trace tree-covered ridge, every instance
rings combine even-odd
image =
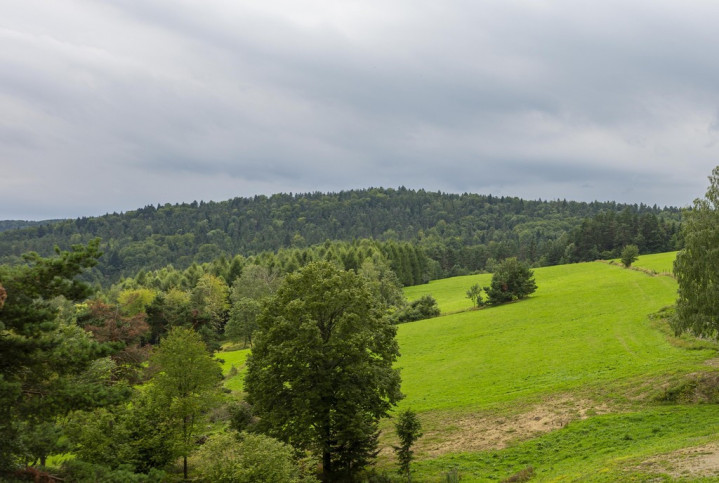
[[[0,262],[17,262],[20,254],[29,250],[50,255],[55,245],[63,247],[101,237],[105,254],[91,276],[102,283],[111,283],[123,276],[132,276],[142,269],[155,270],[170,264],[183,269],[195,263],[209,262],[223,256],[231,258],[238,254],[246,256],[288,248],[302,248],[321,244],[328,240],[354,240],[367,238],[383,241],[391,240],[411,242],[422,248],[429,258],[437,262],[441,277],[491,268],[491,262],[513,256],[537,266],[584,258],[584,244],[574,242],[573,251],[566,251],[573,241],[571,234],[585,220],[603,213],[627,213],[639,217],[650,216],[658,225],[679,223],[679,209],[619,204],[614,202],[528,201],[519,198],[472,194],[451,194],[421,190],[372,188],[333,193],[281,194],[234,199],[222,202],[197,202],[144,208],[124,213],[85,218],[0,233]],[[603,245],[597,248],[597,254],[613,249]]]
[[[4,232],[4,231],[21,229],[29,227],[51,224],[62,220],[46,220],[38,221],[16,220],[0,220],[0,232]]]

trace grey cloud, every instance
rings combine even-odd
[[[340,4],[332,2],[202,2],[150,0],[96,4],[69,1],[64,7],[43,4],[47,15],[34,15],[32,0],[25,7],[11,7],[0,23],[0,59],[7,68],[0,71],[0,107],[7,117],[0,125],[0,162],[12,164],[0,186],[1,219],[45,206],[74,217],[116,203],[119,210],[156,202],[225,198],[255,191],[306,191],[401,185],[448,191],[492,191],[524,197],[596,199],[682,205],[701,194],[716,157],[719,65],[713,58],[719,7],[707,2],[606,2],[591,4],[572,2],[369,2]],[[33,173],[51,172],[62,182],[25,197]],[[90,185],[77,182],[89,165],[105,176]]]

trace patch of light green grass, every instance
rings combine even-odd
[[[660,274],[663,273],[673,274],[673,263],[676,258],[677,252],[667,252],[667,253],[644,255],[639,256],[638,260],[634,262],[633,266],[650,270]]]
[[[462,276],[432,281],[427,284],[418,285],[404,288],[404,292],[408,300],[412,301],[428,294],[432,295],[437,301],[441,312],[445,314],[458,312],[471,309],[473,308],[473,303],[470,299],[466,297],[466,293],[472,285],[478,284],[482,287],[489,286],[491,281],[492,274],[480,274],[474,275]]]
[[[243,388],[245,364],[247,356],[249,355],[250,351],[249,349],[242,349],[244,350],[231,351],[215,353],[217,358],[222,360],[222,368],[223,374],[226,378],[223,385],[234,392],[242,392]],[[230,377],[228,377],[234,366],[236,373]]]
[[[710,349],[689,351],[673,346],[648,320],[648,315],[673,302],[676,295],[676,283],[671,277],[651,277],[638,271],[624,270],[602,263],[584,263],[535,269],[538,290],[529,299],[501,306],[459,313],[402,325],[398,328],[398,339],[402,356],[397,365],[402,368],[403,390],[407,397],[400,405],[420,411],[481,409],[590,385],[598,385],[671,371],[679,367],[692,367],[715,354]],[[449,292],[464,290],[470,279],[463,280],[449,279],[435,283],[437,300],[446,304],[455,296]]]

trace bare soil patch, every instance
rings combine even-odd
[[[671,453],[651,457],[640,464],[638,469],[645,472],[652,473],[662,473],[674,478],[696,478],[717,476],[719,473],[719,442],[713,442],[701,446],[690,448],[684,448]]]
[[[502,449],[512,442],[529,439],[560,428],[575,420],[584,419],[593,415],[609,413],[610,407],[604,403],[598,403],[585,399],[576,399],[569,396],[562,396],[547,400],[516,414],[501,416],[478,413],[458,416],[454,419],[450,414],[444,417],[434,425],[436,429],[425,431],[425,435],[417,442],[416,451],[431,458],[445,453]]]

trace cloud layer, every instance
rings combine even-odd
[[[713,49],[719,42],[719,5],[713,2],[629,1],[585,2],[565,1],[312,1],[134,0],[91,2],[85,0],[0,2],[0,170],[0,219],[71,217],[132,209],[149,204],[226,198],[276,192],[332,191],[373,186],[406,187],[551,199],[604,200],[683,206],[704,192],[707,176],[719,161],[719,68]]]

